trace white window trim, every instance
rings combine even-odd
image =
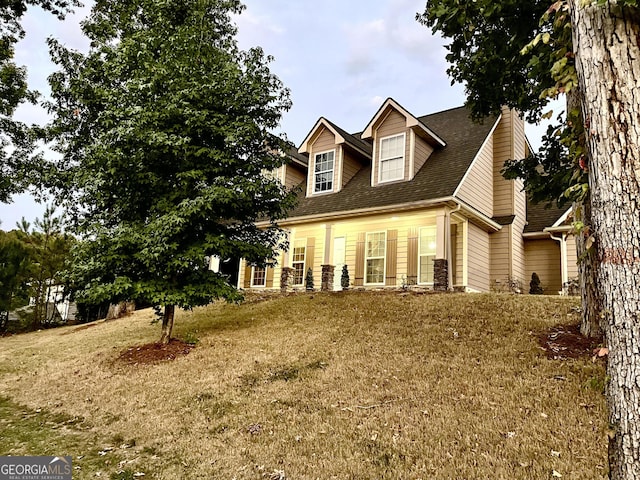
[[[418,235],[418,260],[417,258],[418,264],[418,285],[432,285],[434,284],[433,280],[429,282],[421,282],[420,280],[422,276],[421,257],[426,255],[421,255],[422,237],[422,230],[429,228],[436,228],[436,226],[425,226],[419,228]],[[435,259],[436,254],[434,250],[433,255]],[[437,241],[437,234],[436,235],[436,243]],[[437,229],[436,232],[437,233]]]
[[[406,162],[406,131],[399,134],[395,134],[379,138],[379,154],[380,156],[377,162],[378,178],[378,184],[393,182],[397,181],[404,180],[405,176]],[[400,137],[401,135],[403,139],[402,158],[402,175],[397,178],[382,180],[382,162],[396,157],[392,157],[388,159],[382,159],[382,142],[385,140],[396,137]]]
[[[292,283],[292,286],[303,286],[305,282],[307,253],[307,248],[305,244],[300,246],[294,246],[291,252],[291,267],[294,271],[294,279],[295,277],[295,264],[300,264],[301,262],[303,266],[302,269],[302,274],[301,283]],[[295,261],[295,248],[302,248],[304,251],[303,261]]]
[[[267,271],[267,267],[260,267],[252,266],[251,271],[251,275],[250,284],[251,288],[265,288],[266,286]],[[264,283],[262,284],[254,284],[255,273],[255,268],[264,268]]]
[[[313,195],[325,194],[334,192],[336,185],[336,177],[335,173],[336,169],[336,162],[337,160],[336,149],[329,150],[318,152],[313,154],[313,166],[310,170],[311,178],[311,191]],[[324,172],[316,172],[315,170],[317,159],[317,157],[328,153],[333,153],[333,159],[332,180],[332,187],[330,190],[326,190],[316,191],[316,183],[315,178],[316,174]]]
[[[366,232],[365,236],[364,255],[364,286],[384,286],[386,277],[386,269],[387,247],[387,231],[373,231],[371,232]],[[383,242],[384,246],[384,255],[382,256],[383,262],[383,269],[382,282],[371,283],[367,282],[368,273],[367,270],[367,260],[372,259],[378,259],[381,257],[368,257],[367,254],[368,236],[374,234],[380,234],[380,233],[384,234],[384,238]]]

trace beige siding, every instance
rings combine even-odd
[[[287,165],[285,172],[285,186],[290,189],[296,187],[306,181],[306,172],[304,172],[300,169],[293,165]]]
[[[429,157],[434,150],[435,149],[424,140],[424,139],[417,135],[415,135],[415,140],[414,165],[414,169],[412,177],[421,169],[426,162]]]
[[[471,166],[457,192],[457,196],[489,217],[493,217],[493,185],[494,181],[493,174],[493,143],[490,139],[484,146]]]
[[[360,163],[351,153],[344,149],[343,159],[343,163],[342,168],[343,168],[342,179],[342,188],[355,176],[355,174],[359,171],[361,167]]]
[[[505,180],[501,173],[505,162],[512,158],[512,144],[511,140],[512,124],[511,120],[512,116],[510,110],[503,110],[501,119],[494,132],[493,139],[493,151],[494,155],[493,174],[494,184],[493,188],[494,198],[494,203],[493,210],[495,216],[509,215],[513,214],[513,197],[514,189],[512,181]]]
[[[516,216],[511,226],[512,244],[512,256],[511,273],[513,278],[522,282],[526,281],[525,274],[525,254],[523,234],[526,223],[526,195],[523,190],[524,186],[522,179],[514,182],[514,213]]]
[[[489,237],[488,233],[470,222],[468,228],[468,287],[474,290],[483,291],[489,291],[490,287],[489,281],[490,263],[490,252]]]
[[[491,253],[491,271],[490,280],[492,286],[497,287],[506,283],[511,275],[511,270],[510,266],[511,262],[510,244],[512,225],[505,225],[501,230],[490,235]]]
[[[336,185],[336,173],[337,171],[336,164],[338,160],[338,150],[335,137],[333,133],[327,129],[323,127],[320,132],[317,133],[315,138],[311,143],[311,147],[309,157],[309,172],[307,184],[307,196],[313,195],[314,181],[314,175],[313,175],[315,163],[315,155],[321,153],[332,150],[335,150],[334,163],[334,190]]]
[[[376,146],[375,151],[375,157],[373,161],[373,186],[378,185],[379,171],[378,169],[380,156],[380,140],[386,137],[403,133],[405,134],[405,156],[404,160],[405,174],[404,178],[408,180],[409,174],[410,136],[409,130],[406,127],[406,118],[395,110],[391,110],[376,129],[374,133],[374,138]]]
[[[579,274],[578,269],[578,260],[576,246],[576,241],[574,236],[570,235],[567,239],[567,257],[568,279],[570,280],[574,278],[577,278]]]
[[[545,294],[557,294],[561,289],[561,262],[559,242],[549,239],[525,240],[526,264],[526,281],[524,291],[528,292],[532,273],[537,273],[540,279]]]

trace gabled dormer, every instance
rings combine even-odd
[[[346,132],[325,118],[320,118],[305,139],[298,151],[301,155],[308,155],[308,169],[306,195],[308,197],[339,192],[353,177],[363,165],[369,162],[371,157],[371,145],[357,137]]]
[[[361,135],[362,140],[371,142],[373,147],[372,154],[372,171],[371,182],[372,186],[412,180],[428,159],[434,149],[446,146],[446,142],[416,117],[406,110],[393,99],[389,98],[384,103],[363,131]]]

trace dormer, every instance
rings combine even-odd
[[[364,164],[371,160],[371,145],[363,141],[356,136],[349,134],[325,118],[320,118],[307,136],[298,150],[299,154],[308,155],[308,170],[306,196],[324,195],[339,192],[351,179]]]
[[[262,175],[268,178],[273,179],[278,181],[288,189],[286,190],[291,190],[298,186],[306,180],[307,176],[307,170],[308,160],[307,156],[299,153],[295,147],[291,146],[285,153],[278,149],[277,151],[279,155],[286,158],[285,163],[273,170],[263,170]]]
[[[371,141],[373,145],[372,158],[372,169],[371,185],[376,186],[391,183],[412,180],[428,159],[434,149],[446,146],[446,142],[416,117],[406,110],[393,99],[389,98],[384,103],[361,134],[362,140]]]

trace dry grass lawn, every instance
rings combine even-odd
[[[174,336],[199,343],[194,350],[172,361],[148,365],[131,365],[116,361],[122,350],[159,339],[160,329],[147,310],[122,320],[96,323],[92,328],[69,327],[0,339],[0,455],[41,454],[74,456],[74,479],[104,478],[215,479],[539,479],[557,478],[586,480],[606,478],[606,414],[602,388],[605,370],[590,360],[547,360],[537,343],[536,334],[558,323],[577,322],[575,299],[503,295],[406,295],[377,292],[353,292],[249,299],[244,305],[221,304],[178,314]]]

